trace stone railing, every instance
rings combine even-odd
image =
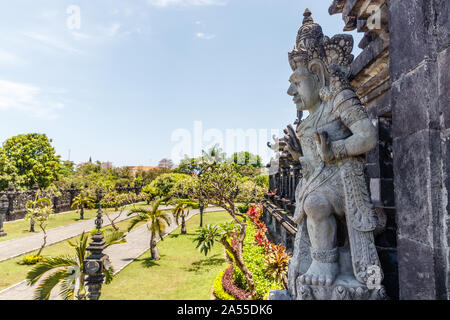
[[[301,167],[299,163],[295,162],[291,162],[281,157],[277,171],[273,173],[273,170],[269,176],[269,190],[268,199],[270,200],[279,207],[291,213],[293,213],[295,209],[295,190],[298,183],[302,176],[301,173]]]
[[[32,199],[33,201],[38,190],[37,186],[30,190],[24,191],[16,191],[12,185],[9,186],[8,191],[0,192],[0,199],[5,195],[7,198],[7,204],[5,204],[6,208],[3,219],[5,221],[11,221],[24,218],[26,214],[26,203]],[[73,185],[70,188],[57,190],[60,195],[56,196],[50,191],[42,190],[42,196],[50,198],[52,202],[54,212],[58,213],[71,210],[71,206],[74,198],[82,191]],[[116,191],[120,193],[129,192],[140,193],[142,188],[141,186],[132,187],[128,185],[127,187],[120,186],[116,187]]]
[[[263,214],[262,219],[268,229],[271,239],[273,242],[281,244],[286,247],[286,251],[291,253],[293,252],[295,237],[297,230],[297,226],[293,220],[292,216],[293,215],[278,207],[270,201],[269,202],[267,196],[263,203]]]

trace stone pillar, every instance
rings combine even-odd
[[[289,195],[290,187],[290,177],[289,166],[286,166],[284,169],[284,175],[285,185],[284,190],[284,199],[289,199],[290,193]]]
[[[289,199],[291,202],[295,202],[295,197],[296,179],[296,175],[295,168],[292,164],[290,167],[290,195]]]
[[[8,208],[8,198],[4,193],[0,199],[0,237],[2,237],[8,235],[4,231],[3,223],[4,223],[6,215]]]
[[[14,199],[16,194],[14,186],[11,182],[8,187],[7,195],[8,201],[8,208],[6,214],[6,221],[12,220],[14,212]]]
[[[448,0],[390,1],[389,7],[390,61],[392,117],[395,199],[397,211],[398,239],[399,299],[450,299],[450,233],[449,198],[450,182],[449,178],[450,150],[450,75],[449,71],[450,59],[450,37],[449,28],[450,4]]]

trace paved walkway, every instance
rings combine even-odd
[[[23,237],[6,241],[0,242],[0,262],[6,260],[19,256],[26,253],[34,251],[39,249],[42,243],[43,233],[39,232]],[[54,228],[47,230],[47,246],[72,238],[82,233],[83,231],[88,232],[95,228],[95,218],[85,220],[73,223],[69,225]],[[127,216],[128,210],[125,210],[115,222],[117,223],[133,216]],[[107,217],[103,216],[103,226],[109,226],[110,222]],[[113,212],[108,215],[113,219],[118,216],[121,212]],[[171,206],[161,206],[161,210],[168,210],[174,208]]]
[[[113,245],[105,250],[105,253],[109,255],[112,264],[115,270],[115,275],[119,272],[135,259],[140,256],[149,249],[150,235],[145,224],[131,231],[127,236],[127,242],[122,244]],[[0,292],[0,300],[32,300],[35,286],[29,287],[24,280],[19,283],[1,291]],[[164,237],[174,231],[178,226],[171,215],[172,222],[167,231]],[[223,208],[208,208],[203,211],[206,212],[223,211]],[[199,210],[191,210],[190,214],[187,218],[186,221],[199,213]],[[51,300],[58,300],[57,294],[58,290],[55,290],[55,293],[51,295]]]

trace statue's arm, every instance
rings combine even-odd
[[[345,139],[336,141],[331,143],[331,148],[333,152],[335,159],[340,159],[348,157],[356,156],[367,153],[375,148],[377,143],[377,133],[375,127],[370,120],[366,111],[357,98],[353,98],[342,103],[337,110],[340,114],[341,121],[349,128],[352,133],[352,135]]]
[[[344,139],[332,142],[329,138],[327,132],[318,132],[317,138],[321,151],[321,155],[324,161],[328,162],[347,158],[360,155],[368,152],[375,148],[377,143],[377,135],[376,130],[371,122],[365,109],[361,104],[359,100],[354,93],[350,92],[344,92],[342,96],[345,97],[337,105],[335,109],[344,125],[351,131],[352,135]]]

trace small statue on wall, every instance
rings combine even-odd
[[[377,224],[377,216],[370,199],[364,176],[364,154],[377,146],[377,132],[360,101],[349,83],[348,77],[352,60],[353,39],[351,35],[337,35],[331,38],[323,35],[322,28],[312,20],[311,13],[307,8],[304,14],[303,24],[298,33],[296,44],[293,51],[288,54],[292,72],[288,94],[292,96],[298,111],[309,111],[309,116],[298,124],[296,130],[285,130],[285,150],[301,163],[303,176],[295,189],[296,207],[294,219],[298,227],[293,254],[288,270],[289,294],[291,299],[386,299],[384,288],[381,284],[383,275],[374,242],[373,232]]]

